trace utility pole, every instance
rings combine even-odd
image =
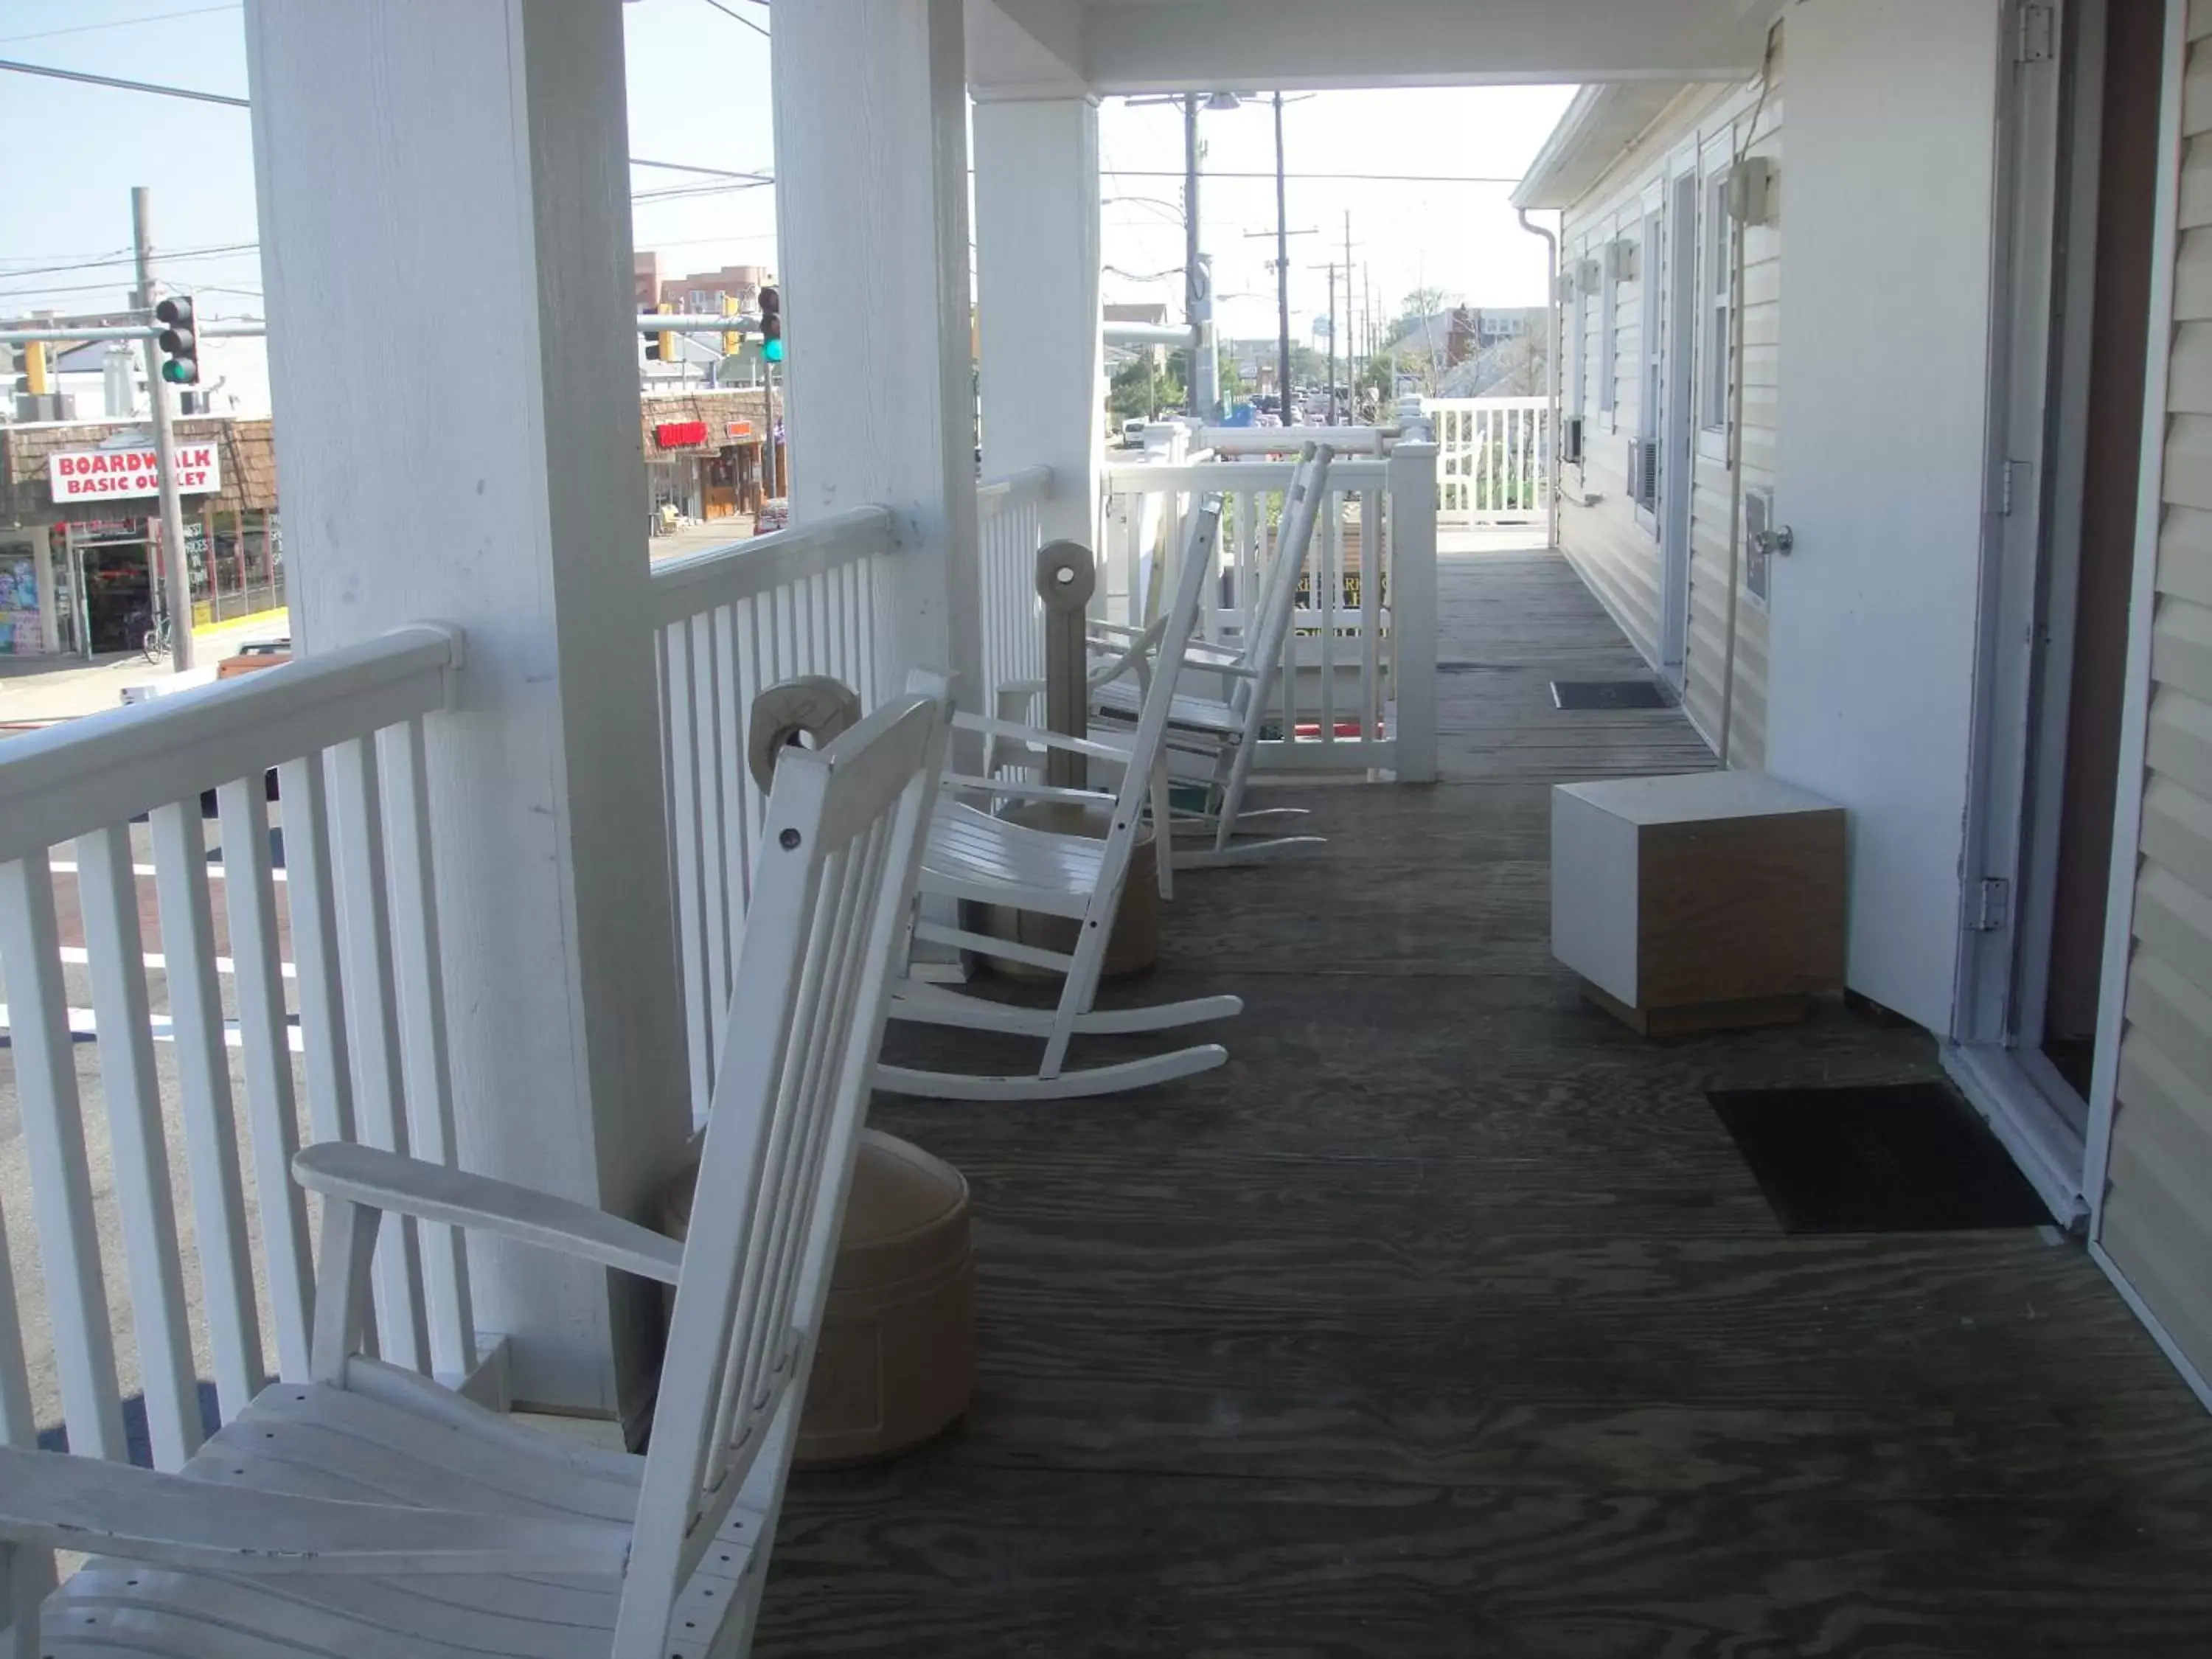
[[[1358,343],[1357,314],[1352,291],[1352,238],[1350,212],[1346,210],[1344,216],[1344,256],[1345,316],[1346,331],[1345,380],[1346,384],[1346,421],[1350,424],[1357,394],[1358,374],[1355,358]]]
[[[1328,288],[1328,327],[1323,425],[1337,425],[1334,387],[1336,383],[1337,342],[1336,264],[1333,263],[1311,268],[1323,270],[1327,274]]]
[[[1276,258],[1279,293],[1279,410],[1283,426],[1291,425],[1291,357],[1288,289],[1286,197],[1282,93],[1277,89],[1273,97],[1278,226]]]
[[[1189,414],[1208,423],[1220,419],[1218,356],[1210,325],[1212,315],[1210,272],[1200,251],[1200,226],[1198,118],[1200,104],[1194,93],[1182,99],[1185,142],[1186,320],[1193,331],[1188,383]]]
[[[152,407],[161,525],[161,570],[157,584],[157,614],[165,609],[171,625],[173,672],[182,673],[193,667],[192,606],[190,571],[173,455],[173,423],[168,387],[161,374],[160,349],[156,338],[149,337],[143,345],[149,393]],[[150,223],[150,191],[140,185],[131,190],[138,306],[149,313],[156,303]]]

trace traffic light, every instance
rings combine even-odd
[[[200,379],[193,302],[189,297],[177,296],[162,300],[155,308],[156,319],[165,325],[157,343],[164,358],[161,367],[161,378],[167,383],[181,386],[197,386]]]
[[[674,362],[679,359],[673,332],[664,331],[647,337],[645,354],[648,360]],[[656,309],[659,313],[671,313],[674,308],[671,304],[664,302],[658,305]]]
[[[758,299],[761,316],[762,356],[764,362],[779,364],[785,359],[780,294],[776,288],[769,286],[760,289]]]
[[[733,328],[724,331],[721,337],[722,355],[726,357],[736,355],[742,347],[742,333]],[[739,309],[736,296],[726,294],[721,296],[720,310],[726,316],[736,317]]]

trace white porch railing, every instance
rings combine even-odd
[[[125,1401],[143,1394],[147,1439],[156,1468],[179,1468],[204,1437],[200,1377],[212,1374],[220,1418],[232,1419],[270,1376],[306,1378],[313,1285],[307,1206],[289,1170],[306,1121],[308,1138],[355,1139],[451,1164],[455,1155],[423,721],[447,706],[463,641],[453,629],[416,625],[355,647],[0,743],[0,962],[23,1158],[30,1221],[9,1247],[0,1223],[0,1440],[25,1447],[59,1424],[76,1453],[125,1457]],[[374,1279],[377,1343],[385,1359],[459,1381],[479,1364],[465,1250],[452,1229],[410,1224],[380,1242]],[[220,844],[209,847],[204,800],[213,795]]]
[[[1392,772],[1402,782],[1435,777],[1436,447],[1424,443],[1399,443],[1386,456],[1342,455],[1330,466],[1328,494],[1300,580],[1297,614],[1274,696],[1279,709],[1255,761],[1274,770]],[[1202,631],[1210,641],[1233,645],[1246,631],[1265,561],[1272,556],[1293,461],[1244,458],[1109,465],[1097,608],[1105,619],[1140,624],[1170,550],[1182,546],[1182,525],[1196,493],[1218,489],[1226,498],[1216,602],[1203,615]],[[1346,445],[1372,449],[1362,428],[1337,428]]]
[[[994,709],[999,689],[1011,681],[1042,679],[1045,671],[1043,611],[1036,590],[1036,555],[1042,544],[1040,508],[1051,499],[1054,480],[1051,468],[1036,467],[981,486],[978,492],[983,694],[979,708]]]
[[[1433,425],[1438,453],[1438,517],[1445,524],[1472,527],[1541,521],[1547,511],[1553,447],[1549,429],[1549,401],[1543,398],[1489,398],[1469,399],[1424,399],[1423,409]]]
[[[655,564],[652,574],[671,854],[694,1121],[705,1121],[749,903],[753,850],[766,804],[748,765],[750,709],[761,690],[795,675],[829,675],[853,688],[869,708],[884,695],[890,629],[883,563],[893,555],[890,511],[871,506],[811,525]]]

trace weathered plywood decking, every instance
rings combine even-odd
[[[1650,1044],[1584,1006],[1547,951],[1548,783],[1711,763],[1679,714],[1559,714],[1544,682],[1636,672],[1636,657],[1562,562],[1543,553],[1448,556],[1442,586],[1444,781],[1435,788],[1288,787],[1333,840],[1298,862],[1193,875],[1181,886],[1163,968],[1128,993],[1153,1000],[1233,989],[1248,1000],[1223,1071],[1129,1098],[1046,1107],[878,1101],[873,1121],[951,1159],[975,1188],[981,1380],[969,1419],[942,1442],[888,1468],[802,1478],[785,1512],[758,1650],[764,1656],[1375,1656],[1376,1659],[1778,1659],[1801,1655],[2198,1656],[2212,1651],[2212,1427],[2082,1251],[2027,1231],[1938,1237],[1784,1238],[1703,1097],[1707,1087],[1923,1078],[1936,1071],[1926,1039],[1826,1010],[1805,1028]],[[988,1039],[895,1030],[894,1050],[995,1060]]]

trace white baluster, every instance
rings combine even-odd
[[[380,781],[373,738],[356,738],[331,750],[338,899],[347,968],[347,1000],[359,1135],[364,1144],[402,1153],[410,1151],[402,1096],[403,1060],[392,969],[388,884],[381,828]],[[428,1375],[430,1358],[418,1229],[412,1220],[380,1228],[375,1263],[376,1301],[381,1356],[392,1363]]]
[[[258,1392],[265,1376],[220,990],[207,878],[207,851],[200,805],[197,798],[155,808],[150,823],[166,975],[174,1038],[195,1224],[218,1395],[223,1420],[230,1421]],[[270,1177],[287,1181],[289,1171],[276,1171]]]
[[[80,908],[83,918],[115,1179],[118,1218],[124,1239],[150,1449],[157,1469],[179,1469],[204,1438],[191,1333],[185,1293],[169,1158],[152,1036],[134,855],[128,826],[116,826],[82,838],[76,843]]]
[[[94,1218],[48,855],[42,853],[0,866],[0,965],[4,965],[9,997],[10,1030],[19,1109],[44,1267],[64,1409],[73,1451],[112,1459],[126,1456],[111,1328]]]
[[[246,1083],[246,1109],[262,1223],[262,1237],[280,1375],[292,1381],[307,1377],[313,1278],[304,1195],[289,1173],[299,1141],[291,1051],[272,874],[270,822],[264,778],[259,775],[222,786],[218,792],[225,889]]]
[[[416,719],[382,734],[382,756],[386,778],[385,830],[392,900],[393,960],[402,1030],[409,1145],[415,1156],[453,1169],[459,1163],[447,1038],[425,740],[422,722]],[[431,1361],[434,1372],[458,1381],[475,1370],[478,1358],[465,1235],[458,1228],[423,1223],[420,1232]]]

